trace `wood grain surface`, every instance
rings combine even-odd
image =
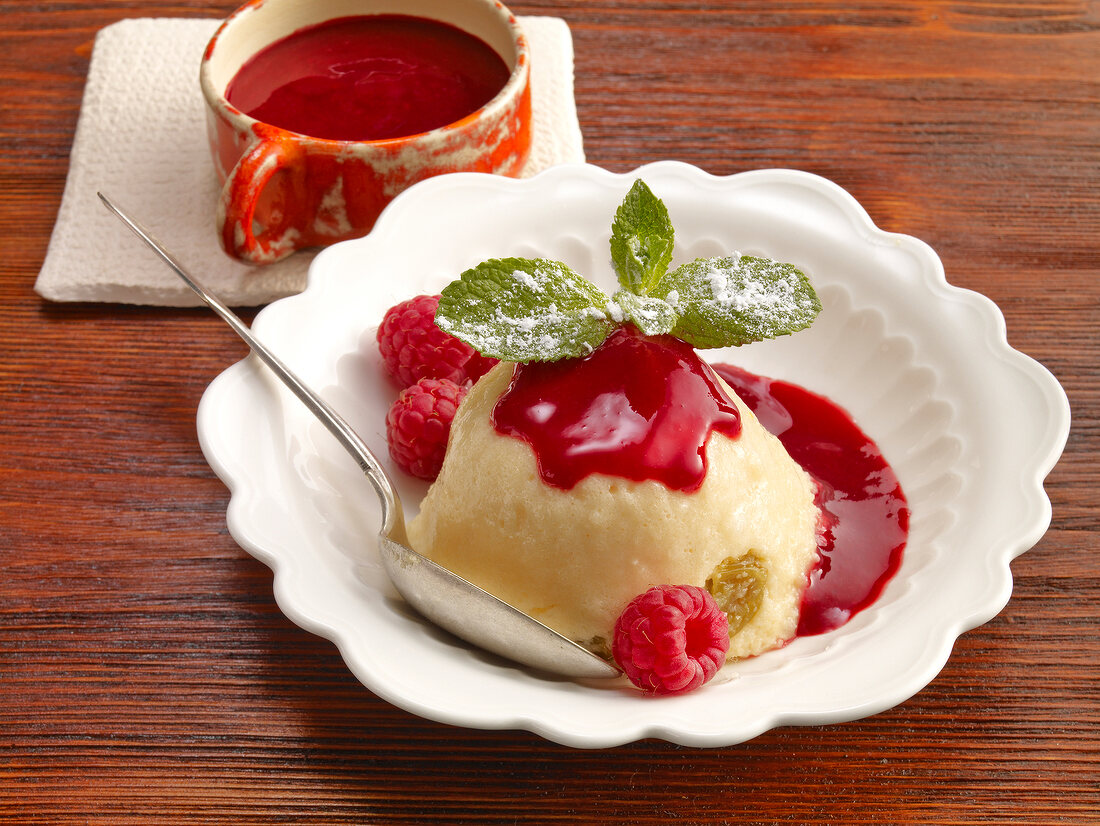
[[[1069,0],[829,0],[678,2],[671,0],[538,0],[510,4],[517,13],[561,16],[570,24],[576,51],[576,96],[588,159],[616,171],[672,157],[721,175],[761,167],[794,167],[822,174],[850,190],[880,227],[920,237],[940,252],[950,282],[985,293],[1004,310],[1010,344],[1044,363],[1066,387],[1075,418],[1065,455],[1048,480],[1054,523],[1037,546],[1014,562],[1014,597],[997,619],[962,636],[940,676],[909,701],[869,719],[833,726],[778,729],[735,747],[695,750],[652,740],[595,752],[566,749],[524,732],[464,730],[419,719],[374,696],[351,676],[332,645],[296,627],[276,608],[270,572],[236,545],[225,529],[226,491],[203,460],[195,436],[194,411],[205,385],[244,352],[211,315],[199,311],[43,302],[32,290],[57,215],[95,32],[124,16],[225,16],[232,5],[203,2],[0,0],[0,802],[0,824],[807,823],[1100,824],[1100,527],[1097,512],[1100,381],[1100,3]]]

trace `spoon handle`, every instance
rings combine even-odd
[[[249,327],[222,302],[185,271],[183,267],[145,227],[128,215],[102,193],[97,193],[102,202],[171,267],[182,280],[246,342],[250,348],[317,418],[355,459],[376,490],[382,506],[383,531],[394,527],[396,518],[400,515],[400,505],[396,492],[385,471],[373,453],[345,420],[318,395],[298,378],[279,358],[254,336]]]

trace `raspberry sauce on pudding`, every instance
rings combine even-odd
[[[243,65],[226,88],[226,97],[233,106],[260,121],[315,138],[356,141],[389,139],[422,133],[458,121],[488,103],[505,85],[511,73],[502,58],[483,41],[457,28],[438,21],[406,15],[382,14],[344,17],[303,28],[261,50]]]
[[[713,429],[735,439],[742,429],[738,409],[718,385],[711,368],[702,361],[691,346],[670,336],[645,337],[632,327],[620,327],[589,356],[552,362],[533,362],[517,365],[509,388],[494,406],[493,425],[498,432],[523,439],[532,447],[543,482],[568,491],[589,474],[599,473],[635,481],[656,480],[673,490],[691,492],[701,485],[706,473],[705,443]]]
[[[600,347],[584,358],[517,365],[510,385],[495,405],[491,421],[498,432],[519,438],[531,445],[543,483],[568,490],[589,474],[598,473],[635,481],[656,480],[677,491],[690,492],[699,488],[706,474],[705,444],[714,429],[736,439],[742,429],[738,410],[714,377],[720,375],[817,484],[816,503],[821,511],[818,556],[803,597],[797,634],[808,637],[837,628],[874,601],[900,565],[908,533],[909,510],[896,476],[876,446],[841,408],[825,398],[789,383],[758,376],[729,365],[711,366],[701,360],[691,346],[670,336],[646,337],[630,326],[617,329]]]

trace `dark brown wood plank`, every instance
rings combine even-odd
[[[1100,382],[1100,6],[1071,0],[926,0],[922,2],[613,0],[515,2],[517,13],[563,16],[571,26],[576,50],[578,107],[589,161],[619,171],[665,157],[688,161],[719,175],[776,165],[817,171],[851,190],[881,227],[923,238],[939,251],[951,282],[988,294],[1004,310],[1010,343],[1045,363],[1065,385],[1076,417],[1067,452],[1047,482],[1055,520],[1040,544],[1015,562],[1013,600],[995,620],[963,636],[939,678],[914,698],[873,718],[842,725],[773,731],[741,746],[700,751],[651,741],[587,753],[550,744],[528,733],[468,731],[417,718],[373,696],[350,675],[332,645],[297,628],[274,605],[269,571],[238,548],[225,529],[226,492],[204,462],[195,440],[194,409],[207,382],[244,353],[212,317],[197,311],[44,303],[32,291],[59,206],[94,34],[123,16],[224,16],[231,4],[137,0],[109,3],[6,0],[0,5],[0,662],[0,824],[587,823],[1100,824],[1100,530],[1097,513]]]

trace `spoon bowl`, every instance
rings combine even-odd
[[[348,423],[251,333],[250,328],[221,301],[185,271],[181,265],[150,232],[101,193],[97,193],[107,208],[143,240],[205,303],[219,315],[328,430],[356,461],[380,499],[382,518],[378,541],[381,560],[395,588],[415,610],[432,622],[474,646],[535,669],[573,678],[609,678],[621,673],[611,663],[419,553],[408,546],[403,511],[397,491],[380,462]]]

